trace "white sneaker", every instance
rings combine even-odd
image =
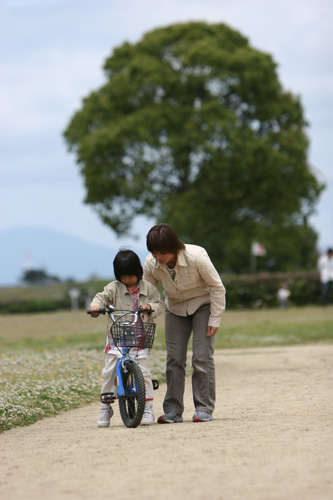
[[[114,413],[112,408],[111,407],[106,405],[106,406],[101,408],[99,417],[98,422],[98,427],[109,427],[110,425],[110,420]]]
[[[155,416],[153,410],[145,410],[140,425],[151,425],[155,423]]]

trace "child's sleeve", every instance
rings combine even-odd
[[[114,292],[112,283],[110,283],[106,286],[105,286],[103,291],[96,294],[93,299],[90,305],[90,307],[95,306],[97,306],[101,308],[105,307],[107,305],[112,305],[114,301]]]

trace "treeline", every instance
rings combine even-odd
[[[222,279],[227,291],[227,308],[235,310],[269,308],[278,307],[277,291],[283,285],[287,285],[290,292],[289,304],[294,306],[315,305],[321,304],[321,286],[318,274],[315,270],[311,272],[281,273],[267,273],[243,276],[233,275],[223,275]],[[102,281],[93,281],[84,283],[64,284],[55,284],[48,286],[42,286],[20,287],[0,290],[0,313],[28,313],[45,312],[69,309],[86,309],[95,293],[101,290],[111,280],[106,279]]]

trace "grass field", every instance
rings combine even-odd
[[[106,321],[104,317],[93,319],[87,316],[85,311],[68,311],[52,313],[21,315],[0,315],[0,432],[19,425],[28,425],[46,416],[55,414],[63,410],[84,405],[99,398],[101,371],[104,363],[103,354]],[[319,307],[291,308],[287,310],[235,311],[226,312],[215,341],[215,349],[299,344],[318,342],[333,342],[333,306],[325,308]],[[157,328],[157,336],[151,354],[150,365],[153,377],[164,381],[165,353],[163,326],[163,317],[159,317]]]

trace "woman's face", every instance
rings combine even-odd
[[[169,267],[173,267],[176,265],[177,259],[177,254],[169,253],[163,253],[155,252],[151,254],[153,255],[153,256],[160,264],[165,265],[169,265]]]

